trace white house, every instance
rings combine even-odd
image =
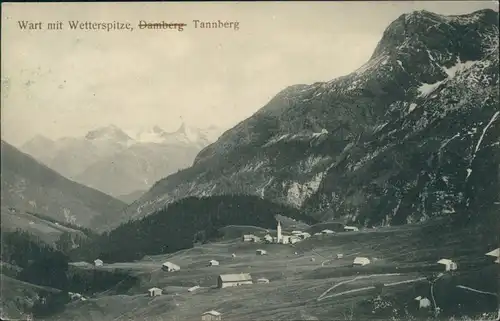
[[[151,297],[158,296],[162,295],[162,289],[155,287],[148,289],[149,295]]]
[[[334,231],[327,229],[323,230],[322,229],[322,234],[334,234]]]
[[[220,263],[216,260],[210,260],[208,264],[208,266],[218,266],[219,264]]]
[[[180,269],[181,268],[177,265],[170,262],[166,262],[162,264],[162,270],[169,272],[179,271]]]
[[[318,233],[314,233],[314,236],[319,236],[323,234],[320,232],[316,232]]]
[[[289,243],[292,244],[296,244],[294,243],[300,242],[301,239],[299,237],[295,236],[291,236],[289,239]]]
[[[68,292],[68,296],[69,295],[71,300],[82,300],[83,296],[79,293]]]
[[[282,240],[278,243],[283,244],[289,244],[290,242],[290,236],[284,235],[282,235],[280,239]]]
[[[273,237],[270,235],[268,234],[264,236],[264,241],[267,243],[272,243],[273,241]]]
[[[438,264],[442,264],[445,265],[445,271],[452,271],[457,270],[457,264],[451,260],[449,259],[439,259],[441,260],[437,261]]]
[[[337,259],[342,259],[344,255],[341,253],[339,253],[336,255]]]
[[[234,253],[232,253],[232,257],[235,258],[236,256],[236,254]]]
[[[222,320],[221,315],[222,314],[214,310],[212,310],[210,311],[204,312],[201,317],[201,320],[204,321],[217,321]]]
[[[427,308],[431,306],[431,303],[429,299],[424,297],[419,296],[414,299],[418,301],[419,301],[419,308]]]
[[[500,248],[498,248],[496,249],[491,251],[485,254],[488,256],[491,256],[496,258],[495,263],[500,263]]]
[[[302,234],[302,231],[295,231],[297,230],[293,231],[290,233],[293,235],[298,235]]]
[[[364,257],[356,257],[353,262],[353,265],[363,266],[369,264],[370,264],[370,260],[368,258]]]
[[[257,283],[261,284],[265,283],[269,283],[270,282],[269,279],[263,278],[259,278],[257,281]]]
[[[257,249],[256,252],[257,255],[266,255],[267,253],[267,251],[261,249]]]
[[[193,292],[201,288],[199,287],[201,286],[197,285],[195,286],[194,286],[188,289],[189,292]]]
[[[103,261],[99,259],[95,259],[97,260],[94,260],[94,266],[103,266]]]
[[[280,221],[278,221],[277,226],[277,243],[282,243],[282,229]]]
[[[347,231],[359,231],[359,229],[357,227],[353,226],[344,226],[344,230]]]
[[[310,235],[312,234],[305,232],[304,232],[299,235],[298,236],[302,239],[306,239],[312,236]]]
[[[255,236],[251,234],[249,235],[244,235],[242,236],[242,240],[245,242],[251,242],[253,241]]]
[[[246,273],[242,273],[238,274],[227,274],[219,275],[217,282],[217,287],[219,288],[223,288],[236,286],[253,284],[252,278],[250,274]]]

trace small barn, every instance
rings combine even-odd
[[[179,271],[180,269],[181,268],[177,265],[170,262],[166,262],[162,264],[162,270],[169,272]]]
[[[494,262],[498,264],[499,262],[500,264],[500,248],[498,248],[496,249],[491,251],[485,254],[488,256],[491,256],[496,258],[496,260]]]
[[[103,261],[99,259],[95,259],[97,260],[94,260],[94,266],[103,266]]]
[[[189,292],[193,292],[201,288],[199,287],[201,286],[197,285],[195,286],[194,286],[188,289]]]
[[[241,273],[239,274],[225,274],[219,275],[217,282],[217,287],[219,288],[223,288],[244,285],[248,285],[253,284],[252,278],[250,274],[248,273]]]
[[[218,266],[219,264],[220,263],[216,260],[210,260],[208,264],[208,266]]]
[[[273,241],[273,237],[270,235],[268,234],[264,236],[264,241],[267,243],[272,243]]]
[[[452,271],[457,270],[457,264],[451,260],[449,259],[440,259],[440,260],[436,262],[439,264],[441,264],[445,266],[445,271]]]
[[[347,231],[359,231],[359,229],[357,227],[353,226],[344,226],[344,230]]]
[[[353,262],[353,265],[358,266],[363,266],[369,264],[370,264],[370,260],[368,258],[364,257],[356,257]]]
[[[314,256],[313,258],[312,256],[310,259],[311,262],[314,262],[315,260]]]
[[[341,253],[339,253],[336,255],[337,259],[341,259],[345,256]]]
[[[222,314],[214,310],[212,310],[210,311],[204,312],[201,317],[201,320],[204,321],[217,321],[222,320],[221,315]]]
[[[291,244],[296,244],[294,243],[300,242],[301,239],[299,237],[295,236],[291,236],[289,240],[290,245]]]
[[[267,251],[266,251],[262,249],[257,249],[256,252],[257,255],[267,255]]]
[[[431,306],[431,303],[429,299],[424,297],[419,296],[414,299],[417,301],[419,301],[419,308],[427,308]]]
[[[257,283],[262,284],[271,282],[268,280],[270,279],[264,278],[259,278],[257,281]]]
[[[328,229],[322,230],[321,234],[322,233],[323,234],[334,234],[334,231]]]
[[[149,295],[151,297],[158,296],[162,295],[163,290],[159,288],[155,287],[148,289]]]
[[[231,258],[233,258],[237,257],[236,256],[235,252],[234,254],[233,252],[231,256],[233,257]]]

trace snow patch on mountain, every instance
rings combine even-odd
[[[446,73],[447,77],[444,79],[431,84],[426,83],[422,83],[420,87],[417,88],[420,93],[420,97],[424,98],[428,96],[441,86],[441,85],[450,80],[454,79],[456,75],[462,73],[466,71],[479,62],[477,61],[469,61],[461,62],[458,57],[458,62],[454,65],[448,68],[444,66],[439,67]],[[433,60],[432,56],[428,50],[430,59]]]

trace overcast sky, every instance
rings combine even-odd
[[[367,61],[386,27],[401,14],[423,9],[442,14],[462,14],[485,8],[499,9],[496,1],[354,2],[313,2],[268,3],[32,3],[2,4],[2,80],[1,137],[17,146],[38,133],[51,138],[81,135],[94,128],[114,124],[125,129],[135,129],[157,125],[167,130],[175,130],[183,120],[192,126],[203,127],[213,125],[228,128],[254,113],[282,89],[293,84],[327,81],[355,70]],[[67,29],[67,21],[77,19],[84,21],[130,21],[136,31],[73,31]],[[66,23],[65,31],[23,31],[19,29],[17,20],[40,21],[44,23],[60,20]],[[202,30],[193,28],[192,19],[239,21],[239,30]],[[137,30],[138,20],[182,22],[189,24],[183,32],[172,30]]]

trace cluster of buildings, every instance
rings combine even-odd
[[[271,236],[270,234],[266,234],[263,238],[261,238],[252,234],[247,235],[243,235],[242,241],[246,242],[263,243],[290,244],[294,244],[312,236],[309,233],[300,231],[292,231],[290,235],[283,234],[281,224],[278,220],[276,231],[276,236]]]

